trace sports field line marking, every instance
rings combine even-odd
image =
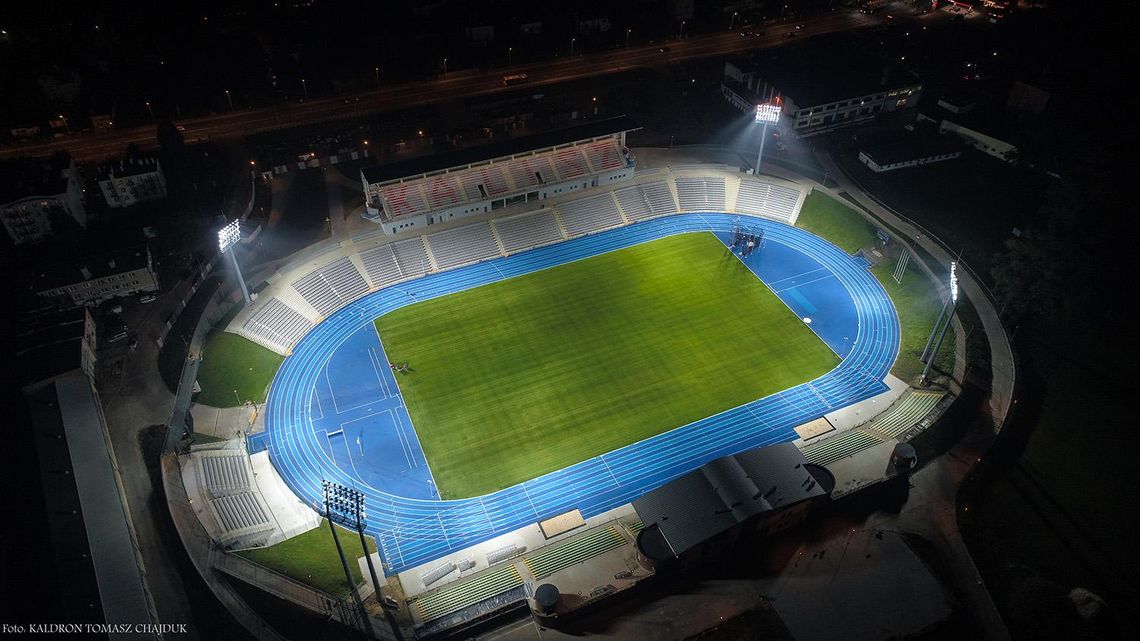
[[[614,474],[612,470],[608,464],[605,460],[604,455],[598,457],[603,463],[607,470],[617,486],[619,487],[622,485],[621,483]]]
[[[777,294],[804,286],[830,278],[834,278],[834,275],[829,272],[828,274],[802,283],[800,283],[787,287],[776,290],[774,290]]]
[[[388,390],[378,368],[373,352],[373,348],[369,347],[367,350],[368,358],[378,382],[379,386],[385,394],[385,398],[388,398],[390,395]]]
[[[320,402],[319,398],[319,394],[317,394],[317,390],[314,388],[310,391],[312,392],[311,397],[312,399],[310,403],[310,414],[311,412],[312,400],[315,400],[319,414],[316,420],[322,420],[324,417],[323,408]]]
[[[489,515],[482,497],[479,497],[479,501],[485,517],[492,532],[497,532],[494,522]]]
[[[402,422],[397,413],[390,409],[384,411],[390,415],[395,432],[400,443],[402,451],[408,464],[410,469],[419,466],[412,461],[410,444],[406,442],[407,440],[402,428]]]
[[[322,370],[326,381],[326,385],[329,390],[331,399],[334,404],[335,413],[338,415],[342,413],[340,410],[335,398],[335,393],[331,385],[331,382],[328,375],[328,363],[327,360]]]
[[[771,281],[769,284],[774,286],[778,283],[781,283],[785,281],[799,278],[821,271],[826,271],[830,274],[828,268],[821,266],[793,276],[789,276]]]
[[[446,528],[443,523],[439,512],[437,511],[435,515],[440,526],[440,529],[444,537],[445,543],[450,550],[451,546],[449,538],[447,535]]]
[[[521,485],[526,495],[531,508],[534,513],[536,518],[539,516],[539,512],[536,507],[526,487],[526,482],[521,484]]]

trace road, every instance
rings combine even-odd
[[[363,116],[454,99],[504,91],[501,78],[504,73],[527,73],[530,86],[541,86],[663,64],[673,64],[688,60],[729,54],[755,48],[776,46],[816,35],[862,28],[880,23],[880,19],[849,10],[803,19],[797,39],[788,39],[784,35],[795,28],[792,23],[761,26],[764,36],[741,36],[737,30],[689,37],[680,41],[617,49],[484,71],[457,71],[433,80],[406,83],[325,98],[178,120],[178,124],[186,128],[186,139],[226,139],[280,129]],[[68,150],[77,162],[95,162],[122,154],[128,143],[146,147],[156,145],[154,126],[145,126],[94,133],[79,133],[50,141],[0,147],[0,158],[19,156],[45,156],[61,150]]]

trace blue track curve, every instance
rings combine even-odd
[[[321,370],[335,349],[375,318],[412,302],[460,291],[675,234],[700,231],[729,232],[743,216],[718,213],[672,215],[417,279],[371,293],[335,312],[301,339],[276,374],[264,411],[268,449],[273,464],[292,491],[310,506],[320,504],[322,478],[358,488],[366,493],[367,531],[377,538],[387,573],[397,572],[576,507],[587,518],[630,501],[670,480],[720,456],[795,439],[794,427],[887,390],[884,380],[898,354],[901,327],[888,294],[864,266],[822,238],[781,223],[750,217],[750,228],[763,227],[766,242],[776,242],[807,255],[828,270],[850,294],[859,324],[846,357],[833,370],[812,381],[483,497],[445,501],[404,497],[367,484],[337,466],[324,449],[312,427],[310,400]]]

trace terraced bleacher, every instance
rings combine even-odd
[[[543,155],[513,159],[510,164],[510,174],[513,182],[518,189],[529,187],[535,187],[557,178],[547,156]]]
[[[819,465],[826,465],[864,450],[884,441],[859,429],[853,429],[805,448],[802,452],[807,461]]]
[[[645,524],[640,520],[629,523],[627,523],[627,527],[632,533],[636,534],[645,528]]]
[[[890,409],[861,428],[871,433],[882,436],[884,440],[897,437],[907,431],[928,415],[945,395],[943,392],[914,390],[912,389],[895,403]]]
[[[562,240],[561,232],[552,210],[541,210],[539,211],[503,219],[494,220],[493,224],[506,251],[512,253],[525,249],[555,242]]]
[[[414,604],[422,622],[426,623],[476,604],[523,585],[523,581],[514,565],[508,565],[498,569],[483,573],[470,579],[442,588],[437,591],[417,599]]]
[[[606,171],[622,167],[625,163],[623,159],[616,140],[603,140],[585,145],[584,150],[586,159],[594,172]]]
[[[403,277],[413,277],[425,274],[431,270],[431,264],[421,236],[396,242],[391,245],[398,266]]]
[[[211,505],[222,529],[224,537],[265,528],[272,527],[268,515],[252,492],[244,492],[212,499]]]
[[[725,211],[725,179],[721,177],[703,177],[689,178],[675,178],[679,202],[681,211]]]
[[[417,213],[427,210],[427,204],[418,181],[411,181],[406,183],[400,183],[380,188],[380,194],[385,209],[389,214],[397,216]]]
[[[424,186],[428,204],[433,209],[440,209],[449,207],[463,201],[461,188],[455,177],[451,175],[440,175],[426,179]]]
[[[399,281],[404,278],[390,244],[384,244],[360,253],[360,257],[368,278],[376,288],[380,288]]]
[[[568,233],[572,236],[576,236],[600,230],[625,223],[611,194],[607,193],[559,204],[557,208],[560,217]]]
[[[527,567],[536,579],[540,580],[568,567],[624,545],[628,542],[612,525],[588,533],[563,544],[548,548],[524,560]]]
[[[282,354],[287,353],[295,343],[313,327],[314,323],[304,316],[273,297],[243,323],[238,333],[263,346]]]
[[[589,170],[580,147],[573,147],[562,149],[555,152],[553,158],[554,168],[560,180],[567,180],[588,174]]]
[[[783,185],[779,185],[756,179],[744,178],[740,182],[735,211],[758,215],[791,224],[795,214],[795,207],[800,195],[799,190]]]
[[[488,195],[492,197],[504,194],[510,191],[506,179],[503,166],[496,164],[494,165],[482,166],[468,171],[476,173],[479,177]]]
[[[246,491],[250,489],[250,484],[244,455],[239,453],[222,455],[211,455],[203,453],[197,457],[202,474],[205,487],[215,497]]]
[[[630,219],[637,221],[661,215],[676,213],[678,209],[672,194],[666,182],[658,181],[615,190],[615,195],[622,208]]]
[[[463,226],[430,235],[427,239],[439,269],[445,269],[485,259],[499,256],[500,252],[493,236],[490,226],[485,222]]]
[[[315,309],[325,317],[349,302],[361,296],[369,290],[369,286],[350,258],[344,257],[315,270],[292,283],[293,288]]]

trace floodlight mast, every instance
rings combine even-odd
[[[754,173],[758,175],[760,171],[767,134],[768,125],[778,122],[781,111],[780,105],[773,103],[756,104],[754,115],[754,122],[762,125],[762,130],[761,137],[757,159],[755,166]]]
[[[920,381],[923,386],[928,385],[928,376],[948,329],[952,323],[953,316],[959,297],[959,286],[957,272],[957,261],[951,261],[949,276],[949,296],[937,319],[920,359],[926,363],[922,373]]]
[[[234,245],[241,239],[240,219],[236,219],[226,225],[218,231],[218,236],[219,250],[223,253],[228,253],[230,258],[233,269],[243,295],[243,300],[248,303],[253,301],[251,297],[237,261],[236,254],[233,250]]]

